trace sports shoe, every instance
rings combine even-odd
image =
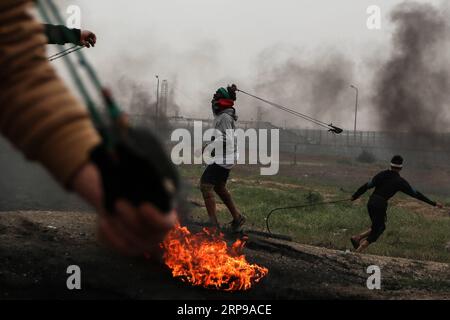
[[[232,232],[233,232],[237,233],[242,231],[242,227],[245,223],[247,219],[242,213],[240,217],[238,220],[234,220],[231,222],[231,226]]]
[[[360,242],[355,239],[354,238],[353,236],[351,239],[350,239],[353,246],[355,250],[359,248]]]

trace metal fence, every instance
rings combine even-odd
[[[237,127],[246,130],[251,128],[260,129],[278,129],[280,133],[280,152],[290,154],[292,159],[301,154],[338,156],[356,158],[364,152],[372,154],[376,159],[385,160],[389,158],[394,154],[401,154],[409,159],[409,163],[418,164],[447,164],[450,160],[450,133],[435,134],[421,133],[384,132],[364,131],[345,131],[339,135],[323,130],[301,129],[282,128],[275,126],[268,122],[238,121]],[[183,128],[193,132],[194,121],[202,121],[204,129],[210,128],[212,124],[212,119],[199,119],[178,117],[168,118],[164,120],[146,117],[134,116],[131,120],[137,124],[152,128],[162,137],[167,139],[174,128]]]

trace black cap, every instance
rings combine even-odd
[[[403,159],[400,155],[396,155],[392,158],[391,163],[391,167],[395,168],[399,168],[400,170],[403,166]]]

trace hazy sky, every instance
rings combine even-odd
[[[86,52],[105,80],[112,84],[122,77],[127,77],[154,91],[156,81],[154,76],[158,74],[176,88],[176,99],[182,106],[181,114],[209,116],[211,95],[217,86],[235,82],[251,92],[264,80],[258,71],[265,52],[271,52],[270,57],[263,63],[275,65],[293,56],[305,63],[313,61],[329,52],[337,52],[353,63],[354,67],[349,83],[355,82],[361,88],[361,105],[360,109],[361,125],[368,129],[373,129],[370,119],[372,113],[369,96],[371,81],[370,68],[389,54],[390,39],[393,29],[389,22],[389,13],[401,0],[237,0],[88,0],[58,1],[62,9],[68,4],[77,4],[82,8],[82,27],[95,31],[98,37],[98,46]],[[379,5],[382,11],[382,30],[367,30],[366,23],[368,16],[366,9],[371,5]],[[343,126],[351,127],[355,92],[348,88],[348,108],[344,106],[342,112],[349,115]],[[449,0],[417,0],[423,2],[448,5]],[[242,99],[239,108],[255,103],[247,99]],[[283,97],[268,97],[280,101]],[[297,110],[303,110],[300,102]]]

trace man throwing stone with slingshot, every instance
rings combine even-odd
[[[212,143],[217,145],[221,143],[223,147],[222,154],[214,153],[214,162],[207,167],[201,178],[200,187],[209,217],[211,227],[220,230],[220,225],[218,221],[216,210],[215,193],[219,196],[228,209],[233,218],[230,224],[232,231],[237,233],[242,231],[242,227],[246,221],[246,217],[239,212],[226,185],[230,172],[237,160],[238,154],[233,131],[235,128],[235,123],[237,119],[236,111],[234,107],[236,99],[237,86],[234,84],[225,88],[219,88],[214,95],[212,102],[212,109],[214,116],[214,128],[221,134]]]

